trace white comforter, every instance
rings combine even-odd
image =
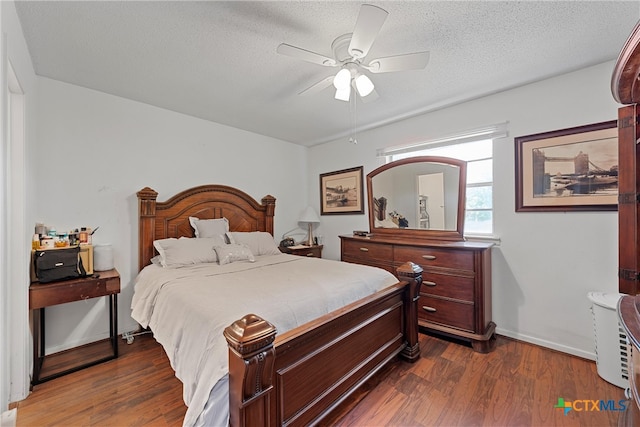
[[[276,326],[278,333],[282,333],[398,282],[394,276],[385,270],[342,262],[282,254],[256,257],[256,263],[238,262],[221,266],[217,264],[201,264],[183,268],[169,269],[153,265],[144,268],[137,277],[132,304],[132,317],[144,327],[150,326],[157,341],[163,345],[176,375],[183,383],[183,399],[188,408],[184,421],[185,426],[195,425],[216,382],[226,375],[228,368],[227,344],[222,332],[231,323],[249,313],[257,314]]]

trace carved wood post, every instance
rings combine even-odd
[[[274,361],[275,363],[275,351],[272,345],[276,335],[276,328],[270,323],[256,315],[249,314],[227,327],[223,332],[229,347],[229,402],[230,426],[270,426],[274,415],[270,413]]]
[[[639,205],[640,199],[638,190],[639,168],[639,151],[637,142],[640,136],[640,127],[638,123],[638,117],[637,104],[619,108],[618,115],[619,188],[618,205],[619,265],[618,275],[619,279],[619,292],[634,295],[639,291],[638,281],[640,272],[640,254],[638,250],[638,243],[640,235],[640,226]]]
[[[276,198],[270,195],[268,195],[261,199],[262,204],[266,206],[265,225],[265,231],[273,235],[274,227],[274,222],[275,206]]]
[[[137,192],[140,222],[139,227],[139,271],[151,262],[150,261],[153,256],[153,243],[155,231],[156,200],[158,193],[149,187],[146,187]]]
[[[407,344],[401,353],[401,357],[408,361],[413,362],[417,361],[420,356],[420,350],[418,336],[418,302],[421,284],[422,284],[422,275],[423,269],[418,265],[408,261],[397,269],[397,275],[399,280],[409,282],[408,290],[404,295],[405,300],[404,304],[405,308],[404,333]]]

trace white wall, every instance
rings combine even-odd
[[[1,65],[0,78],[0,123],[3,157],[1,186],[2,206],[0,240],[0,323],[0,410],[6,409],[8,402],[20,400],[28,395],[30,383],[31,353],[28,317],[28,289],[29,281],[28,270],[29,250],[28,243],[33,229],[26,224],[31,224],[35,197],[29,190],[34,184],[32,172],[33,152],[32,148],[35,132],[36,78],[14,3],[4,0],[0,5],[0,61]],[[12,79],[12,86],[14,111],[10,127],[8,108],[9,103],[8,76],[9,63],[15,74],[16,79]]]
[[[223,184],[240,188],[258,200],[270,193],[276,199],[275,234],[277,240],[286,231],[297,226],[297,217],[307,204],[306,180],[298,178],[307,176],[307,148],[72,85],[45,78],[38,78],[39,102],[39,123],[37,139],[37,219],[62,231],[83,226],[100,227],[94,236],[94,243],[112,243],[114,252],[114,263],[121,275],[121,293],[119,299],[119,332],[138,328],[130,316],[130,304],[133,292],[133,280],[137,272],[137,191],[148,185],[159,192],[158,201],[163,201],[178,192],[193,186],[205,184]],[[50,353],[108,336],[107,305],[105,298],[65,304],[47,309],[46,352]]]
[[[366,132],[359,132],[357,145],[349,144],[345,138],[311,148],[309,155],[309,192],[312,203],[319,207],[318,174],[363,165],[365,175],[382,163],[374,156],[378,148],[440,137],[483,126],[509,121],[509,136],[494,143],[494,229],[502,244],[493,249],[493,317],[499,333],[588,358],[594,358],[593,322],[587,295],[589,291],[617,292],[617,212],[555,213],[515,213],[515,184],[514,137],[616,119],[618,106],[613,100],[609,87],[613,61],[568,74],[426,114]],[[339,235],[369,228],[366,215],[339,216],[322,216],[320,226],[316,233],[324,235],[325,257],[340,259]],[[365,104],[360,108],[375,108],[375,103]]]

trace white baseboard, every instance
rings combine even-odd
[[[15,427],[16,425],[17,414],[17,410],[18,409],[14,408],[10,410],[8,410],[3,412],[1,416],[0,426],[3,427]]]
[[[507,330],[500,328],[496,328],[496,334],[526,342],[558,351],[570,354],[575,356],[594,361],[596,360],[596,356],[594,352],[587,352],[583,350],[559,344],[558,343],[530,336],[516,332]]]
[[[45,351],[46,355],[52,354],[101,340],[109,338],[109,332],[107,331],[102,332],[102,333],[87,337],[83,337],[81,340],[69,341],[53,346],[46,346]],[[120,335],[124,332],[130,331],[138,329],[140,325],[132,320],[125,322],[119,322],[118,328],[119,332],[118,335]]]

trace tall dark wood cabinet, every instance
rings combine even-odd
[[[639,293],[640,266],[639,245],[640,218],[639,213],[640,194],[638,190],[640,182],[638,155],[639,151],[636,141],[640,141],[640,119],[637,103],[620,108],[618,114],[619,189],[618,210],[619,268],[618,272],[619,280],[619,292],[634,295]]]
[[[640,426],[640,297],[639,293],[640,269],[639,247],[640,243],[639,233],[640,175],[639,167],[640,117],[638,105],[640,101],[640,22],[638,22],[622,49],[613,71],[611,83],[612,95],[617,102],[626,105],[618,109],[619,184],[618,214],[619,228],[619,291],[627,295],[619,300],[617,309],[620,323],[625,331],[631,352],[630,393],[632,399],[630,406],[620,415],[619,426]]]

